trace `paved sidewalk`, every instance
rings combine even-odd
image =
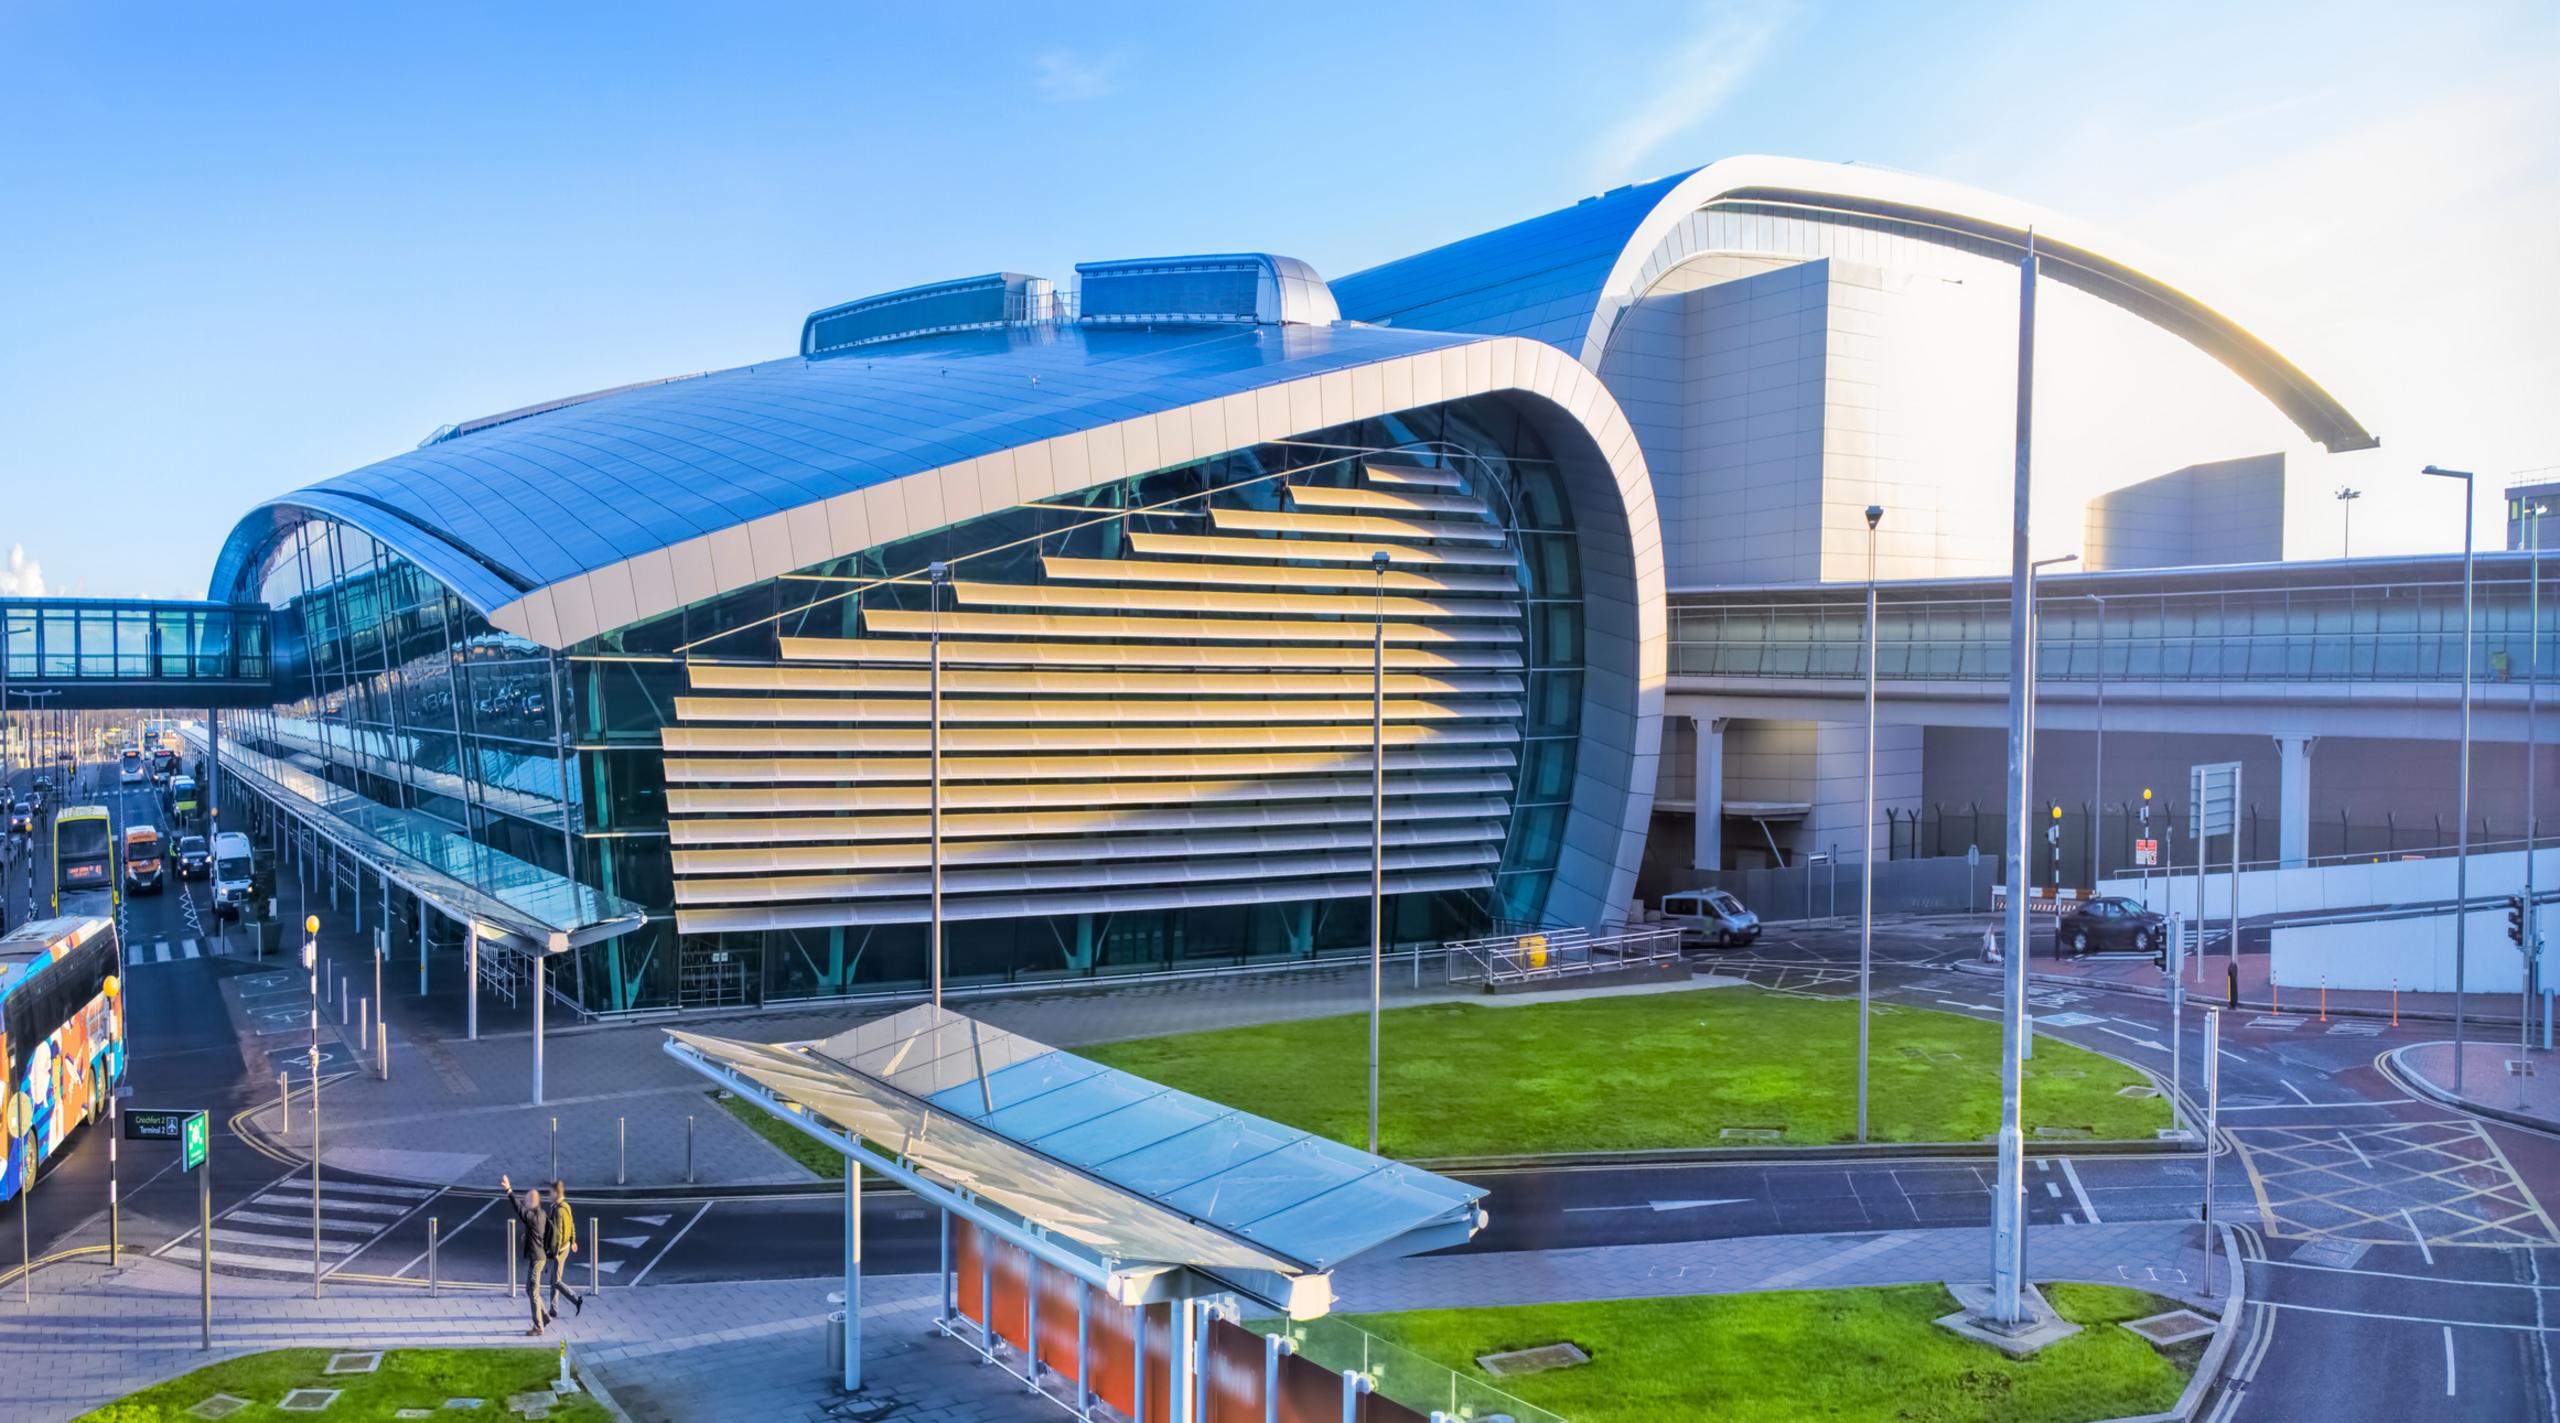
[[[2546,1051],[2537,1046],[2521,1052],[2511,1033],[2502,1039],[2471,1036],[2462,1055],[2462,1087],[2458,1094],[2454,1088],[2454,1046],[2449,1040],[2415,1045],[2398,1053],[2395,1060],[2438,1097],[2456,1097],[2464,1104],[2510,1119],[2560,1132],[2560,1052]],[[2529,1073],[2517,1073],[2513,1064],[2528,1064]]]
[[[216,1279],[214,1352],[199,1348],[198,1276],[169,1262],[145,1259],[115,1271],[88,1264],[54,1266],[38,1274],[35,1310],[0,1309],[0,1423],[60,1423],[132,1391],[237,1354],[284,1347],[571,1346],[583,1368],[594,1368],[639,1423],[820,1418],[832,1398],[824,1359],[825,1281],[673,1285],[606,1291],[539,1341],[524,1338],[526,1305],[498,1290],[449,1291],[432,1299],[422,1290],[335,1284],[316,1302],[301,1285]],[[871,1396],[898,1396],[911,1405],[900,1417],[963,1423],[1029,1423],[1055,1414],[968,1365],[969,1354],[948,1340],[928,1339],[932,1278],[907,1276],[865,1279]]]
[[[2047,982],[2126,990],[2165,997],[2165,974],[2144,959],[2054,958],[2040,950],[2027,964],[2031,977]],[[2325,996],[2329,1014],[2451,1022],[2455,1011],[2453,994],[2332,989]],[[2323,1004],[2319,987],[2274,986],[2270,980],[2270,957],[2264,952],[2243,952],[2237,959],[2237,991],[2240,1009],[2317,1015]],[[2230,959],[2222,953],[2209,953],[2190,963],[2185,982],[2190,1003],[2208,1006],[2226,1002],[2231,990]],[[2467,1016],[2475,1023],[2516,1025],[2513,994],[2473,993],[2468,997]],[[1997,966],[1970,959],[1958,965],[1962,971],[1996,977]]]
[[[414,957],[403,965],[396,952],[381,980],[389,1000],[390,1080],[378,1080],[353,1020],[341,1030],[333,998],[323,1014],[323,1044],[342,1044],[330,1070],[340,1074],[324,1091],[323,1160],[347,1170],[438,1183],[493,1181],[502,1172],[527,1181],[551,1176],[553,1121],[557,1120],[559,1173],[589,1192],[622,1180],[637,1188],[685,1182],[687,1117],[692,1118],[694,1181],[705,1186],[807,1182],[810,1175],[712,1100],[702,1079],[664,1055],[665,1026],[768,1043],[822,1037],[909,1005],[879,1002],[585,1027],[555,1006],[545,1041],[545,1106],[532,1106],[530,1011],[484,994],[476,1042],[455,1031],[449,982],[419,998]],[[952,996],[955,1004],[994,1024],[1061,1046],[1366,1011],[1369,987],[1364,964],[1288,971]],[[296,1156],[308,1150],[309,1112],[297,1099],[288,1134],[273,1096],[273,1077],[309,1049],[297,1015],[290,1030],[242,1038],[271,1098],[247,1120],[271,1145]],[[1438,965],[1426,963],[1418,988],[1409,967],[1389,966],[1384,995],[1390,1006],[1457,999],[1505,1006],[1613,990],[1572,990],[1495,999],[1437,982]],[[370,995],[374,980],[369,937],[323,931],[331,983],[343,976],[352,994]],[[265,988],[289,1004],[305,1003],[299,970],[271,956],[265,968],[285,978],[233,980],[228,995]],[[1642,991],[1712,986],[1732,980],[1702,977]],[[448,955],[430,964],[445,979],[459,976]]]

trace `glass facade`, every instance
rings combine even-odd
[[[253,607],[43,597],[0,604],[0,648],[5,650],[6,679],[18,682],[264,682],[268,677],[265,610]]]
[[[926,983],[926,928],[911,896],[838,914],[845,922],[683,932],[676,823],[733,819],[672,811],[700,781],[670,785],[669,733],[710,686],[791,668],[782,640],[871,638],[895,614],[926,609],[925,565],[946,560],[961,579],[1042,596],[1058,560],[1130,559],[1143,536],[1202,534],[1209,508],[1287,515],[1286,487],[1354,491],[1367,452],[1391,451],[1488,511],[1457,585],[1500,587],[1498,623],[1476,607],[1454,654],[1425,643],[1415,655],[1452,666],[1438,712],[1408,754],[1390,740],[1391,799],[1403,754],[1414,756],[1415,800],[1476,809],[1389,814],[1390,865],[1386,931],[1392,943],[1425,942],[1538,920],[1561,843],[1574,776],[1583,660],[1581,577],[1572,519],[1553,462],[1507,401],[1479,397],[1319,432],[1021,506],[768,580],[602,635],[558,654],[499,630],[424,571],[356,528],[317,517],[289,529],[255,561],[241,588],[272,610],[274,706],[224,717],[224,738],[391,808],[428,818],[482,848],[597,887],[648,912],[642,929],[574,950],[552,983],[589,1013],[734,1006],[912,989]],[[963,985],[1211,968],[1366,952],[1368,912],[1369,567],[1287,559],[1237,596],[1272,597],[1292,568],[1354,589],[1316,598],[1359,607],[1301,619],[1350,625],[1328,655],[1358,699],[1356,721],[1314,732],[1348,761],[1341,816],[1294,833],[1331,837],[1321,895],[1077,909],[998,913],[946,917],[946,981]],[[1072,802],[1083,785],[1105,798],[1121,757],[1034,771],[1048,803]],[[1216,799],[1217,813],[1290,819],[1300,791],[1257,799],[1249,790]],[[1157,851],[1114,842],[1093,877],[1147,880]],[[978,715],[968,733],[999,738],[1054,730],[1033,712],[1017,723]],[[1264,678],[1231,658],[1168,653],[1163,668],[1234,666],[1239,687]],[[1299,734],[1287,710],[1268,726],[1184,734],[1284,737]],[[1173,636],[1165,646],[1207,649],[1219,640]],[[875,735],[872,723],[849,713],[845,734]],[[1424,783],[1443,773],[1473,798]],[[743,696],[787,702],[783,686]]]
[[[1282,485],[1348,487],[1358,483],[1359,451],[1394,451],[1456,472],[1496,515],[1501,539],[1491,563],[1517,591],[1515,651],[1500,674],[1513,690],[1490,707],[1497,724],[1464,713],[1434,731],[1500,751],[1499,841],[1469,887],[1390,893],[1387,932],[1393,942],[1433,941],[1538,918],[1563,834],[1581,696],[1582,614],[1575,534],[1554,465],[1505,401],[1479,398],[1315,433],[1014,508],[752,586],[602,636],[569,651],[581,804],[580,875],[652,911],[648,928],[590,950],[591,1011],[722,1006],[917,988],[925,983],[927,930],[913,898],[887,906],[816,909],[844,922],[678,933],[679,879],[670,805],[689,790],[671,786],[664,737],[715,666],[723,689],[757,681],[746,669],[790,667],[783,640],[875,637],[886,615],[926,610],[925,567],[942,560],[967,584],[1054,587],[1053,561],[1126,559],[1150,535],[1200,535],[1209,506],[1243,512],[1283,510]],[[1025,913],[960,917],[955,886],[945,925],[947,982],[981,984],[1223,967],[1367,950],[1367,637],[1355,634],[1348,657],[1358,688],[1356,811],[1339,847],[1358,861],[1357,891],[1302,899],[1040,912],[1055,896],[1025,895]],[[1031,775],[1071,781],[1040,804],[1074,803],[1080,774],[1101,803],[1116,770],[1099,759],[1082,771],[1064,751]],[[1001,739],[1044,725],[988,712],[948,735]],[[835,805],[842,792],[760,791],[740,781],[711,789],[762,804],[774,794]],[[1093,876],[1148,874],[1120,844]],[[1242,790],[1221,811],[1296,804]],[[808,851],[808,863],[860,860],[855,848]],[[1172,645],[1209,648],[1216,639],[1175,637]],[[1367,611],[1342,616],[1365,633]]]

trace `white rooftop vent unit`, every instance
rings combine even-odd
[[[1341,317],[1327,282],[1302,260],[1269,254],[1245,253],[1082,263],[1075,268],[1081,282],[1078,313],[1085,324],[1251,323],[1266,324],[1333,324]]]
[[[808,357],[856,346],[922,335],[996,328],[1051,319],[1053,289],[1048,279],[1015,273],[992,274],[925,285],[856,300],[812,313],[804,322],[801,350]]]

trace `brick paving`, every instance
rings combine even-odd
[[[2511,1027],[2501,1037],[2476,1032],[2467,1041],[2463,1055],[2461,1099],[2506,1114],[2523,1116],[2560,1132],[2560,1054],[2539,1048],[2520,1049]],[[2453,1094],[2454,1045],[2448,1041],[2415,1045],[2398,1054],[2397,1062],[2443,1094]],[[2530,1072],[2518,1073],[2510,1064],[2529,1064]]]

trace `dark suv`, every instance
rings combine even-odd
[[[2090,899],[2059,918],[2056,928],[2057,956],[2083,955],[2111,951],[2125,951],[2148,955],[2163,942],[2167,928],[2164,916],[2146,909],[2138,902],[2118,895]]]

